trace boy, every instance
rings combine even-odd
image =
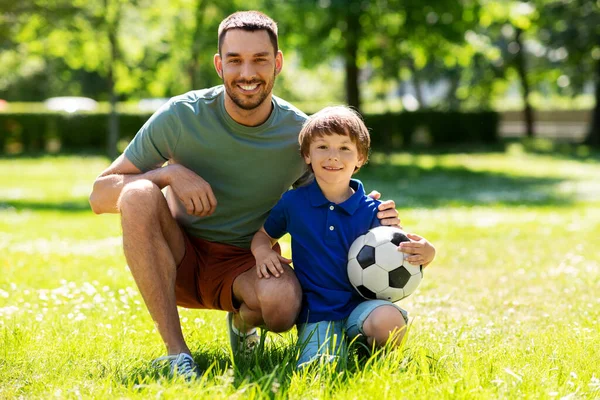
[[[294,259],[294,268],[304,294],[302,308],[297,321],[299,343],[305,344],[298,362],[299,367],[327,353],[327,349],[332,346],[334,355],[344,346],[343,334],[351,340],[360,334],[365,336],[369,345],[383,346],[388,342],[398,347],[404,334],[408,314],[395,304],[381,300],[365,300],[352,288],[347,276],[347,255],[349,248],[355,239],[380,223],[376,215],[379,202],[366,196],[361,181],[350,179],[367,160],[370,142],[369,133],[358,113],[347,107],[339,106],[325,108],[311,117],[304,125],[299,136],[302,157],[314,173],[315,179],[311,184],[285,193],[271,212],[264,225],[254,236],[251,249],[256,261],[258,278],[269,279],[270,275],[278,277],[283,273],[282,263],[289,264],[293,261],[280,256],[272,247],[282,235],[288,232],[292,235],[292,252]],[[425,239],[415,234],[407,234],[413,242],[402,243],[398,250],[410,254],[407,258],[410,263],[428,265],[435,257],[435,248]]]

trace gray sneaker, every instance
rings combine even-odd
[[[191,356],[186,353],[179,353],[181,354],[159,357],[152,362],[153,367],[165,367],[167,362],[169,365],[169,375],[171,378],[178,377],[182,377],[187,381],[192,381],[201,377],[201,373],[199,368]]]
[[[238,335],[233,329],[233,312],[228,312],[226,317],[228,329],[228,333],[231,347],[234,355],[239,354],[250,355],[258,346],[260,342],[260,337],[258,334],[256,329],[248,334],[242,335]]]

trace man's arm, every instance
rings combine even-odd
[[[209,183],[194,172],[179,164],[172,164],[162,167],[157,165],[155,169],[143,173],[124,155],[120,155],[96,180],[89,200],[93,211],[97,214],[108,213],[119,213],[118,203],[122,190],[130,183],[142,179],[150,181],[162,189],[167,186],[171,188],[174,194],[185,207],[188,214],[201,217],[211,215],[216,209],[217,201]]]
[[[167,171],[163,168],[158,168],[145,173],[139,170],[123,153],[105,170],[96,178],[89,200],[92,209],[96,214],[109,213],[118,213],[118,202],[122,189],[129,183],[141,179],[149,180],[156,184],[161,189],[169,184]]]

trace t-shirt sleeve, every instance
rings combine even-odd
[[[267,233],[271,238],[278,239],[288,232],[287,230],[288,226],[288,216],[286,204],[286,197],[285,193],[284,195],[272,209],[264,224],[264,228]]]
[[[302,176],[294,183],[292,187],[295,189],[300,187],[305,186],[312,182],[314,179],[314,175],[311,170],[306,169]]]
[[[376,199],[372,204],[372,216],[371,225],[369,229],[373,229],[373,228],[381,226],[381,222],[379,218],[377,217],[378,209],[377,207],[382,203]]]
[[[144,172],[151,170],[160,166],[166,161],[170,159],[177,144],[181,130],[179,121],[175,111],[173,102],[169,101],[153,114],[140,129],[124,151],[125,156],[138,168]]]

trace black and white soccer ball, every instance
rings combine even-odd
[[[350,247],[348,258],[348,274],[350,282],[362,297],[369,299],[381,299],[396,302],[408,296],[415,291],[423,277],[422,266],[409,264],[405,259],[405,253],[399,252],[397,248],[401,242],[411,241],[401,229],[387,226],[381,226],[372,229],[364,235],[357,238]]]

